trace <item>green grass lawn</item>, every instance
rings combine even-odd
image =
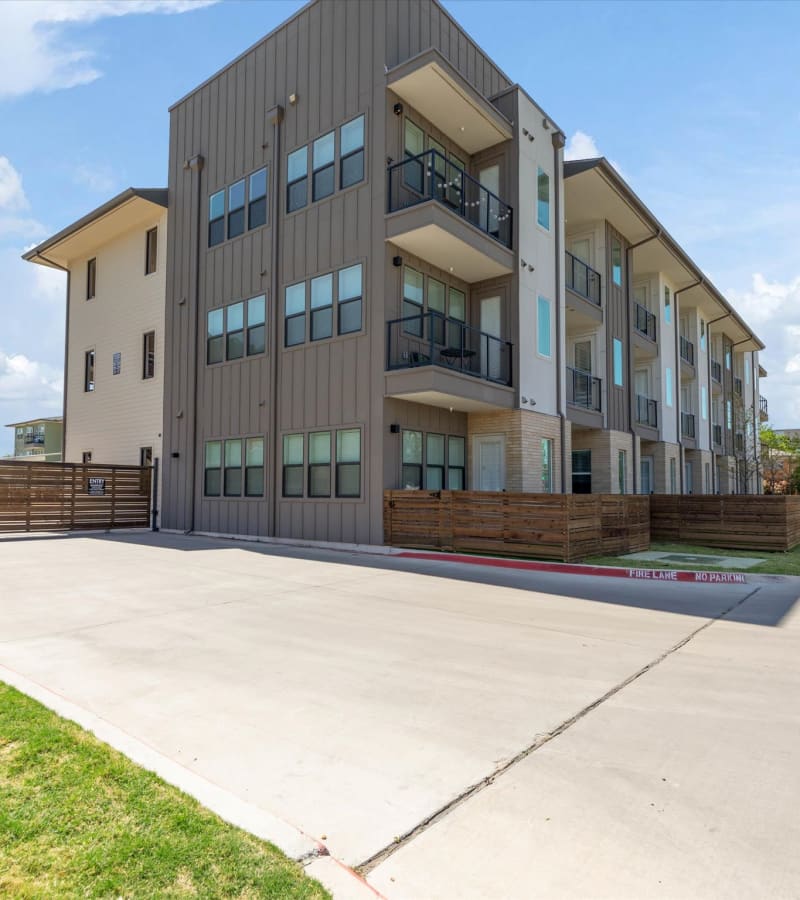
[[[657,552],[663,552],[689,554],[707,554],[717,556],[763,558],[764,562],[747,569],[730,570],[746,573],[800,575],[800,546],[786,553],[767,553],[753,550],[749,551],[731,550],[685,544],[653,542],[650,549]],[[729,571],[724,567],[680,564],[646,560],[633,560],[615,557],[593,557],[582,561],[588,564],[604,565],[608,566],[676,569],[708,571]]]
[[[189,797],[138,766],[85,731],[8,686],[0,682],[0,896],[22,898],[99,897],[118,898],[282,898],[329,898],[329,894],[276,848],[228,824]]]

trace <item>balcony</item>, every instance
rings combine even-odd
[[[567,391],[567,402],[571,405],[595,412],[601,412],[601,379],[593,376],[589,373],[567,367],[566,387]]]
[[[722,447],[722,426],[719,424],[714,424],[712,429],[713,431],[713,442],[715,446]]]
[[[467,411],[495,410],[499,408],[513,408],[515,394],[511,388],[513,344],[475,329],[460,321],[432,312],[428,312],[387,322],[387,352],[386,395],[435,406]]]
[[[681,435],[682,437],[694,439],[696,437],[695,424],[695,415],[693,414],[681,412]]]
[[[695,364],[695,350],[693,342],[681,335],[679,340],[680,350],[680,359],[693,367]]]
[[[637,423],[654,428],[658,428],[658,420],[657,401],[638,394],[636,397],[636,419]]]
[[[769,417],[768,412],[768,402],[766,398],[760,395],[759,401],[759,405],[760,417],[761,421],[767,421]]]
[[[634,303],[635,311],[635,328],[637,332],[653,341],[656,341],[656,316],[637,302]]]
[[[600,292],[601,282],[601,275],[584,262],[569,252],[565,252],[565,275],[567,288],[597,306],[601,306],[601,296]]]
[[[514,258],[512,251],[513,212],[511,207],[436,150],[431,150],[390,166],[388,170],[388,213],[386,239],[413,254],[471,283],[512,273]]]
[[[721,384],[722,380],[722,368],[720,363],[712,359],[711,362],[711,376],[712,380],[718,384]]]
[[[735,449],[737,453],[744,453],[745,445],[744,438],[744,434],[741,432],[737,432],[735,435]]]
[[[733,381],[733,385],[734,393],[739,396],[742,396],[743,391],[743,387],[742,378],[734,377]]]
[[[44,445],[45,441],[44,435],[40,434],[25,434],[23,442],[26,445]]]

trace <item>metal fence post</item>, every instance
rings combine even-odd
[[[151,522],[151,529],[154,533],[159,531],[158,520],[158,499],[159,501],[158,490],[159,460],[156,456],[153,461],[153,465],[151,471],[151,475],[153,482],[151,487],[152,499]]]

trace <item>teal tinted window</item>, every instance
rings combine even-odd
[[[549,230],[550,226],[550,177],[543,169],[539,167],[537,173],[537,223],[544,228]]]
[[[665,402],[668,407],[673,407],[673,383],[672,368],[667,367],[665,376],[666,380],[665,385]]]
[[[611,246],[611,255],[612,277],[613,283],[621,287],[622,283],[622,249],[621,244],[618,239],[612,237]]]
[[[624,382],[623,377],[623,346],[620,340],[615,338],[613,342],[613,366],[614,382],[615,386],[623,386]]]
[[[537,301],[537,349],[539,354],[549,358],[551,355],[551,327],[550,302],[544,298],[539,297]]]

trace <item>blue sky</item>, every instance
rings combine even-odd
[[[775,426],[800,426],[800,105],[797,100],[800,3],[558,2],[450,0],[444,4],[512,79],[522,84],[569,136],[568,150],[575,156],[602,154],[613,160],[633,187],[768,344],[761,360],[771,374],[762,385]],[[207,3],[103,0],[8,0],[0,5],[0,424],[60,410],[64,299],[62,276],[19,261],[19,253],[129,186],[160,186],[167,182],[168,106],[302,6],[294,0]],[[11,430],[0,429],[0,455],[11,449]]]

